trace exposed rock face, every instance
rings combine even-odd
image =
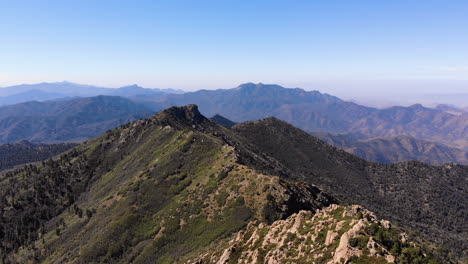
[[[320,263],[335,264],[348,263],[361,260],[365,263],[393,263],[402,257],[396,249],[392,254],[388,248],[389,241],[383,241],[382,236],[387,239],[391,238],[394,245],[403,245],[403,234],[396,229],[391,229],[388,221],[377,220],[373,213],[357,205],[347,206],[332,205],[327,208],[314,213],[310,211],[301,211],[283,220],[275,221],[270,225],[250,223],[247,228],[238,233],[235,237],[224,245],[219,246],[195,260],[190,260],[185,263],[214,263],[218,264],[231,263],[266,263],[270,264],[283,263]],[[410,245],[404,245],[403,248],[410,248]],[[421,259],[425,261],[424,256],[420,255]]]
[[[354,256],[360,256],[361,252],[358,250],[349,246],[349,239],[352,237],[356,237],[364,226],[364,222],[361,218],[356,224],[354,220],[350,223],[355,223],[351,228],[350,230],[342,234],[341,238],[340,239],[339,244],[333,255],[333,259],[327,263],[333,264],[331,263],[340,263],[342,259],[347,260],[351,257]]]
[[[205,127],[210,126],[211,121],[202,115],[201,114],[198,109],[198,106],[193,104],[185,107],[171,107],[167,109],[162,111],[153,117],[153,119],[158,120],[162,124],[177,126],[179,128],[185,128],[190,127],[199,129]]]

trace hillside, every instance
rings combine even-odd
[[[276,176],[262,174],[239,163],[235,148],[224,141],[230,138],[222,135],[227,131],[200,115],[195,106],[187,108],[171,108],[149,119],[136,122],[111,131],[79,147],[55,161],[47,161],[42,165],[7,174],[0,183],[1,196],[6,198],[0,207],[6,210],[1,234],[4,247],[9,252],[25,244],[30,245],[11,256],[11,261],[24,262],[35,258],[52,263],[74,262],[78,263],[107,262],[163,263],[171,259],[176,259],[193,251],[201,250],[215,240],[237,231],[254,219],[270,222],[287,216],[302,209],[317,209],[336,201],[313,186],[281,179]],[[12,186],[23,191],[10,193]],[[19,229],[19,234],[7,231]],[[23,181],[21,175],[28,175]]]
[[[342,235],[354,226],[353,218],[366,218],[361,222],[374,227],[352,235],[353,241],[350,246],[362,251],[364,260],[348,255],[357,263],[370,263],[381,256],[387,257],[388,246],[399,243],[392,255],[398,259],[418,258],[425,263],[431,263],[432,253],[445,259],[443,252],[432,252],[431,246],[422,246],[425,237],[412,236],[416,244],[406,243],[400,239],[398,230],[381,230],[376,219],[367,217],[367,210],[360,215],[342,213],[356,207],[328,207],[332,204],[362,201],[362,206],[377,208],[379,216],[395,214],[391,218],[398,220],[405,227],[421,228],[413,223],[418,217],[429,236],[436,233],[431,242],[456,241],[464,245],[463,233],[453,234],[463,229],[465,209],[458,207],[466,202],[466,187],[463,182],[467,168],[459,166],[448,168],[402,164],[384,166],[367,162],[330,146],[300,130],[275,119],[237,125],[230,129],[218,125],[201,115],[195,105],[184,107],[172,107],[144,120],[140,120],[109,131],[77,147],[58,158],[6,173],[0,179],[0,207],[2,214],[0,225],[3,257],[6,263],[44,262],[49,263],[180,263],[196,260],[206,252],[217,254],[216,247],[229,247],[235,237],[248,243],[247,234],[259,227],[287,226],[298,215],[305,216],[306,221],[299,223],[300,235],[305,237],[304,246],[312,246],[306,237],[314,238],[315,257],[334,251],[338,240],[325,246],[316,235],[325,231],[309,225],[314,221],[327,220],[328,229]],[[394,195],[359,197],[376,193],[381,189],[371,184],[367,188],[361,188],[369,177],[377,177],[381,173],[386,175],[382,179],[391,181],[392,177],[409,181],[438,174],[442,182],[448,173],[452,180],[462,183],[455,187],[449,183],[419,181],[413,188],[414,195],[408,195],[395,184]],[[412,203],[420,203],[426,200],[428,213],[410,213]],[[378,253],[365,251],[363,241],[376,241]],[[328,214],[311,219],[318,209]],[[385,203],[402,205],[400,198],[405,202],[403,209]],[[408,174],[408,167],[423,168]],[[266,133],[264,139],[254,142],[261,133]],[[451,249],[461,255],[463,250],[459,247]],[[341,229],[335,223],[339,221],[344,221]],[[276,237],[290,236],[279,232]],[[316,183],[325,187],[328,191],[323,191]],[[273,242],[265,246],[273,250]],[[442,214],[446,224],[440,224]],[[449,224],[454,232],[447,231]]]
[[[70,143],[54,144],[46,145],[48,144],[36,144],[25,141],[21,141],[13,144],[4,144],[0,145],[0,170],[9,169],[17,165],[45,160],[50,158],[63,152],[76,146],[77,144]]]
[[[430,164],[437,165],[452,162],[460,164],[468,164],[468,152],[438,144],[433,142],[421,140],[406,136],[400,136],[388,138],[381,137],[361,140],[359,136],[348,134],[312,133],[311,134],[318,137],[327,143],[343,149],[348,152],[367,160],[376,162],[387,163],[415,160]]]
[[[98,97],[82,98],[64,101],[32,102],[0,107],[0,142],[5,143],[15,142],[21,140],[27,140],[33,142],[55,142],[80,141],[94,137],[108,130],[131,121],[150,116],[152,112],[146,108],[131,101],[120,97],[106,96],[96,96]]]
[[[316,185],[323,190],[348,203],[361,204],[381,217],[394,221],[418,231],[425,238],[453,248],[466,255],[468,246],[466,238],[468,227],[465,217],[468,213],[467,209],[464,205],[468,203],[468,187],[467,183],[468,167],[448,164],[443,166],[431,166],[417,162],[404,162],[392,164],[381,164],[368,162],[329,145],[318,139],[284,122],[274,118],[268,118],[262,120],[238,124],[232,128],[236,133],[241,135],[260,152],[272,157],[289,169],[285,176],[302,180]]]
[[[315,91],[307,91],[298,88],[292,89],[285,88],[278,85],[246,83],[232,89],[208,90],[201,90],[178,95],[170,94],[153,99],[140,99],[155,110],[160,110],[175,105],[198,104],[202,113],[207,116],[219,114],[235,122],[249,121],[274,116],[308,132],[351,133],[363,134],[366,138],[383,137],[392,137],[404,135],[419,139],[441,143],[448,146],[463,149],[468,148],[468,112],[457,116],[444,110],[428,108],[420,105],[415,105],[408,107],[392,107],[384,109],[376,109],[345,101],[333,96]]]

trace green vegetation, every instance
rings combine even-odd
[[[387,264],[388,262],[383,257],[379,256],[372,256],[365,255],[358,257],[359,256],[354,256],[350,258],[349,263],[352,264]]]
[[[110,131],[60,156],[37,165],[29,165],[2,175],[0,179],[0,208],[3,214],[0,220],[1,252],[4,263],[177,263],[200,258],[218,258],[225,249],[234,247],[230,263],[262,263],[273,249],[284,253],[281,262],[288,263],[324,262],[329,260],[339,245],[339,238],[361,219],[370,223],[358,237],[350,240],[350,244],[367,253],[366,242],[373,238],[380,246],[382,252],[389,251],[403,261],[428,261],[426,250],[401,241],[398,230],[384,228],[366,213],[355,208],[332,205],[336,200],[313,185],[267,173],[269,165],[280,171],[287,170],[242,142],[237,135],[225,128],[215,126],[199,114],[194,106],[182,108],[171,108],[149,119],[135,122]],[[246,243],[229,244],[237,237]],[[280,228],[270,232],[276,224]],[[311,213],[320,209],[316,216]]]
[[[18,165],[46,160],[78,145],[73,143],[51,144],[34,144],[26,141],[22,141],[14,144],[6,144],[0,145],[0,170],[10,169],[11,168]]]
[[[353,237],[349,239],[349,245],[352,247],[356,247],[362,250],[363,249],[367,247],[367,244],[369,240],[369,237],[365,236],[360,236],[358,237]]]
[[[50,159],[39,165],[29,165],[3,174],[0,179],[0,208],[9,213],[3,213],[0,229],[1,253],[3,257],[10,252],[16,250],[23,245],[31,245],[44,234],[47,221],[58,215],[77,200],[79,195],[85,190],[95,168],[86,156],[77,148],[55,160]]]
[[[367,242],[371,238],[389,252],[398,258],[398,263],[407,264],[413,263],[430,264],[441,263],[440,260],[431,254],[423,253],[422,248],[408,242],[403,242],[401,237],[402,235],[401,231],[397,228],[386,228],[381,225],[380,222],[374,222],[362,229],[364,235],[356,237],[350,238],[349,243],[350,247],[356,247],[362,250],[366,248]],[[367,256],[360,258],[355,258],[352,263],[381,263],[379,262],[371,262],[376,260],[371,259]]]

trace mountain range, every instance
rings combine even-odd
[[[347,134],[315,133],[310,133],[318,137],[327,143],[343,149],[348,152],[370,161],[384,163],[388,163],[413,160],[417,160],[428,164],[439,165],[446,163],[453,162],[460,164],[468,164],[468,152],[458,149],[449,147],[429,141],[421,140],[406,136],[399,136],[387,138],[381,137],[366,139],[360,139],[359,135]]]
[[[117,89],[106,89],[127,99],[109,96],[90,98],[63,98],[45,102],[32,102],[0,107],[0,142],[9,143],[24,139],[36,142],[54,142],[79,141],[96,136],[108,129],[115,127],[129,121],[148,116],[153,113],[174,105],[199,104],[201,112],[208,116],[218,115],[236,122],[241,122],[273,116],[286,121],[314,135],[330,133],[328,142],[370,160],[380,162],[390,162],[406,160],[417,160],[435,164],[447,162],[465,163],[468,146],[468,114],[466,110],[447,105],[440,105],[434,108],[430,108],[419,105],[381,109],[372,108],[345,101],[333,96],[315,91],[305,91],[301,89],[290,89],[275,85],[256,84],[248,83],[232,89],[204,90],[180,94],[165,93],[136,86],[130,86]],[[61,88],[66,92],[72,92],[82,87],[82,94],[105,90],[105,88],[77,85],[65,82],[48,84],[46,91],[54,92]],[[335,144],[331,138],[331,134],[345,134],[356,142],[339,145],[335,136]],[[91,103],[99,104],[100,100],[95,98],[106,98],[106,103],[94,107],[95,115],[90,112],[83,114],[81,108]],[[43,114],[44,109],[56,109]],[[80,119],[79,124],[75,124],[76,118]],[[99,116],[99,120],[91,120],[95,117]],[[25,89],[33,88],[28,85]]]
[[[143,106],[121,97],[113,96],[96,96],[98,97],[81,98],[62,101],[34,102],[28,102],[14,105],[6,106],[0,108],[0,142],[5,143],[10,143],[22,140],[26,140],[45,143],[56,142],[80,141],[94,137],[110,129],[134,120],[150,116],[153,112]]]
[[[156,89],[144,88],[137,85],[133,85],[116,88],[108,88],[90,85],[85,85],[68,82],[55,82],[51,83],[24,84],[0,88],[0,105],[7,105],[20,103],[30,101],[44,101],[56,99],[75,97],[89,97],[101,95],[131,97],[146,96],[156,96],[168,93],[172,93],[176,94],[181,93],[184,91],[173,89]]]
[[[235,122],[241,122],[273,116],[290,123],[308,132],[348,133],[361,134],[366,138],[381,137],[409,136],[419,139],[436,142],[455,148],[464,149],[468,148],[468,113],[464,112],[456,115],[440,109],[427,108],[421,105],[415,105],[408,107],[397,106],[384,109],[379,109],[368,107],[345,101],[333,96],[315,91],[306,91],[298,88],[289,89],[276,85],[271,85],[247,83],[233,89],[217,90],[203,90],[181,94],[168,94],[145,102],[148,107],[159,110],[175,105],[198,104],[202,113],[208,116],[219,114]]]
[[[109,131],[54,159],[4,173],[0,178],[0,233],[3,261],[7,263],[45,262],[52,263],[254,263],[288,261],[292,263],[384,263],[388,261],[402,263],[446,263],[467,256],[466,224],[468,188],[467,184],[468,167],[459,165],[431,166],[416,162],[407,162],[387,165],[368,162],[334,147],[283,121],[273,118],[238,124],[230,128],[218,125],[201,114],[196,105],[169,108],[147,119],[139,120]]]

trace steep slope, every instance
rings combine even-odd
[[[265,233],[277,226],[286,227],[299,215],[307,220],[298,224],[297,231],[304,239],[316,237],[303,245],[311,247],[312,257],[330,261],[330,254],[359,263],[370,263],[374,260],[382,260],[381,256],[398,258],[415,257],[428,264],[427,250],[402,241],[397,230],[382,229],[366,210],[361,215],[342,213],[354,208],[333,207],[313,219],[312,213],[339,202],[334,196],[345,202],[359,200],[377,209],[382,214],[398,208],[394,219],[408,221],[410,227],[418,219],[428,234],[437,237],[442,234],[454,240],[451,230],[437,229],[427,223],[418,213],[440,226],[439,214],[447,214],[443,222],[459,233],[463,247],[463,223],[456,222],[466,216],[464,208],[457,208],[459,216],[453,216],[453,198],[458,198],[458,206],[463,205],[467,196],[463,185],[464,167],[440,168],[416,164],[415,177],[422,178],[414,190],[416,197],[409,195],[396,207],[391,205],[402,197],[383,192],[382,208],[372,203],[384,185],[401,195],[405,188],[396,184],[375,185],[369,178],[382,173],[382,180],[396,179],[412,180],[401,165],[385,166],[369,163],[327,145],[304,132],[276,119],[236,125],[232,130],[218,125],[201,115],[195,105],[184,107],[172,107],[150,118],[137,121],[109,131],[54,159],[5,173],[0,178],[0,235],[2,260],[7,263],[181,263],[199,259],[205,252],[213,252],[215,257],[233,244],[229,242],[238,237],[244,246],[251,245],[246,235],[251,232]],[[425,190],[426,177],[431,177],[436,172],[441,182],[434,178],[428,179],[443,186],[447,172],[453,182],[459,178],[460,185],[446,192],[435,187]],[[425,194],[429,215],[424,212],[404,214],[414,209],[413,204],[420,201],[420,194]],[[329,238],[329,243],[322,243],[325,228],[342,236],[346,233],[354,242],[344,239],[336,240]],[[354,217],[365,218],[360,226],[374,226],[369,230],[361,230],[352,222]],[[291,235],[273,232],[273,239],[291,239]],[[375,251],[365,250],[370,236],[375,242]],[[316,182],[322,185],[337,196],[330,195],[311,183]],[[288,242],[278,255],[293,248]],[[392,254],[386,252],[397,243],[401,242]],[[434,206],[442,206],[441,212],[433,212]],[[246,249],[246,255],[251,250],[255,251],[256,244]],[[322,228],[310,227],[315,223],[323,223]],[[357,232],[347,234],[347,227]]]
[[[156,111],[175,105],[198,104],[202,113],[208,116],[219,114],[236,122],[250,121],[273,116],[290,123],[295,126],[309,132],[348,133],[359,133],[364,135],[368,138],[379,137],[392,137],[405,135],[420,139],[442,143],[449,146],[461,149],[468,148],[468,114],[455,115],[442,110],[428,108],[418,105],[407,107],[392,107],[385,109],[372,108],[345,101],[333,96],[315,91],[306,91],[298,88],[289,89],[276,85],[247,83],[233,89],[203,90],[177,95],[168,95],[149,100],[145,103]]]
[[[346,202],[360,204],[373,211],[383,218],[399,222],[402,226],[415,229],[428,239],[440,244],[444,243],[460,254],[467,255],[468,242],[466,238],[468,228],[466,218],[468,211],[465,205],[468,204],[468,166],[462,166],[450,164],[436,167],[417,162],[406,162],[391,164],[380,164],[368,162],[329,145],[314,137],[284,122],[274,118],[268,118],[263,120],[243,123],[233,127],[234,131],[243,136],[260,151],[274,158],[290,169],[289,176],[316,184],[322,189]]]
[[[220,125],[225,127],[230,128],[236,124],[236,123],[220,115],[217,114],[212,117],[209,119],[216,123]]]
[[[0,182],[0,191],[3,198],[1,206],[3,214],[1,229],[3,252],[11,252],[5,259],[12,262],[42,261],[52,263],[92,263],[96,262],[129,263],[163,263],[175,261],[188,254],[199,251],[213,242],[241,229],[251,220],[270,222],[287,217],[300,210],[315,210],[336,201],[313,186],[258,172],[238,162],[238,153],[228,130],[218,126],[199,114],[195,105],[183,108],[171,108],[149,119],[138,121],[111,131],[78,147],[55,161],[51,161],[6,174]],[[8,192],[14,187],[18,192]]]
[[[5,143],[14,142],[21,140],[28,140],[34,142],[52,142],[79,141],[99,135],[107,130],[137,119],[148,117],[152,112],[144,107],[134,103],[130,100],[119,97],[103,96],[97,96],[97,97],[83,98],[64,101],[32,102],[2,107],[0,109],[0,141]]]
[[[270,127],[262,132],[263,127],[253,127],[260,133],[266,133],[263,140],[252,142],[258,134],[248,137],[245,133],[252,124],[241,124],[229,129],[218,125],[201,115],[195,105],[184,107],[172,107],[144,120],[140,120],[109,131],[104,134],[81,145],[56,159],[3,174],[0,179],[0,237],[3,260],[8,263],[179,263],[199,258],[205,252],[234,238],[238,232],[250,232],[256,223],[275,226],[304,210],[313,213],[340,201],[313,185],[314,180],[321,184],[325,178],[334,184],[324,185],[344,201],[357,200],[355,195],[349,199],[345,196],[367,182],[366,175],[354,168],[383,169],[330,146],[306,133],[277,120],[254,122]],[[448,205],[441,213],[452,213],[453,206],[446,204],[463,194],[464,186],[458,186],[446,200],[429,196],[427,202]],[[455,216],[445,220],[456,229],[460,226]],[[276,153],[270,153],[269,141],[278,143]],[[455,176],[463,167],[445,170]],[[314,233],[306,223],[300,230]],[[431,216],[436,224],[440,223],[437,216]],[[405,220],[411,220],[406,214],[399,214]],[[357,194],[369,195],[374,193],[364,193],[365,188]],[[296,167],[295,162],[309,161]],[[394,197],[388,195],[389,202],[396,201]],[[393,173],[386,178],[401,172],[389,169]],[[362,235],[380,237],[368,232]],[[418,198],[410,198],[409,206]],[[364,252],[362,257],[374,257]],[[425,170],[418,177],[427,176]],[[341,186],[352,189],[346,192]],[[429,172],[435,167],[426,167]]]
[[[313,133],[312,133],[311,134],[318,137],[331,145],[341,148],[350,153],[370,161],[385,163],[397,162],[415,160],[430,164],[437,165],[452,162],[460,164],[468,164],[468,152],[438,144],[433,142],[421,140],[406,136],[400,136],[388,138],[381,137],[362,140],[358,136],[350,134]]]
[[[48,159],[63,152],[76,146],[77,144],[70,143],[56,144],[36,144],[25,141],[21,141],[13,144],[4,144],[0,145],[0,170],[8,169],[18,165],[28,163],[35,162]]]

